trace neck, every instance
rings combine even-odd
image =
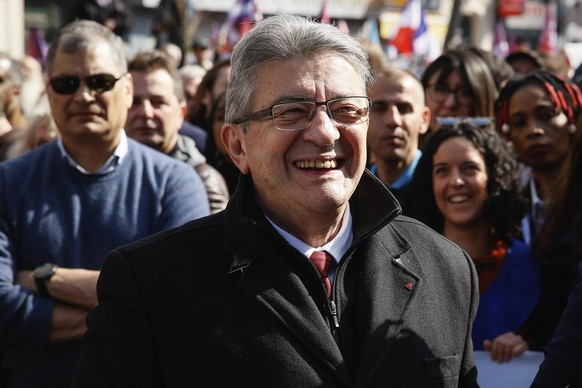
[[[114,141],[109,139],[95,138],[88,139],[70,138],[63,137],[63,144],[67,152],[75,161],[80,166],[87,171],[92,173],[98,171],[106,162],[111,156],[119,143],[119,134]]]
[[[341,206],[341,210],[327,215],[318,214],[316,220],[314,216],[298,217],[294,217],[290,220],[287,218],[283,219],[274,214],[267,212],[268,217],[278,226],[287,232],[293,235],[311,247],[319,247],[323,246],[333,239],[339,232],[341,228],[345,206]]]
[[[449,223],[445,221],[443,235],[450,240],[454,242],[469,254],[470,257],[482,257],[488,255],[492,246],[492,237],[491,233],[492,227],[489,222],[482,221],[469,225],[457,225]]]
[[[533,178],[534,182],[539,197],[545,202],[549,202],[550,192],[551,194],[551,189],[555,183],[558,173],[557,171],[543,172],[535,171]]]
[[[407,163],[406,161],[401,159],[390,161],[382,160],[378,159],[376,163],[377,171],[377,177],[383,182],[388,185],[390,185],[394,182],[401,176],[408,166],[410,162]]]

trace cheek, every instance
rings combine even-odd
[[[437,178],[433,177],[432,190],[433,188],[433,195],[437,204],[438,207],[441,208],[441,204],[443,200],[444,192],[445,188],[445,184],[444,180]]]

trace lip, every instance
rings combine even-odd
[[[394,135],[386,135],[381,138],[380,141],[392,144],[399,144],[404,142],[404,138],[400,136]]]
[[[551,146],[547,144],[538,144],[530,146],[527,148],[527,152],[529,155],[533,155],[544,154],[551,151]]]
[[[90,117],[101,116],[101,112],[85,111],[75,111],[77,112],[73,112],[69,115],[72,117]]]
[[[468,203],[471,201],[472,197],[470,194],[466,193],[454,193],[456,194],[447,195],[446,200],[447,203],[454,206],[463,205]]]

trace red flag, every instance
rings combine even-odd
[[[556,53],[558,46],[558,37],[556,21],[555,10],[555,4],[548,2],[545,8],[546,9],[544,26],[540,37],[540,41],[538,50],[541,52],[552,53]]]

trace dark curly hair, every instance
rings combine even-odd
[[[482,127],[466,122],[462,122],[453,126],[443,126],[433,134],[426,145],[409,187],[406,214],[421,221],[440,233],[444,232],[444,218],[437,206],[433,191],[433,158],[443,142],[451,138],[462,137],[470,141],[483,156],[488,175],[487,190],[488,196],[483,209],[483,214],[492,224],[494,236],[494,240],[502,240],[507,243],[519,233],[520,220],[524,215],[526,207],[526,200],[522,193],[517,161],[506,141],[501,138],[490,126]]]

